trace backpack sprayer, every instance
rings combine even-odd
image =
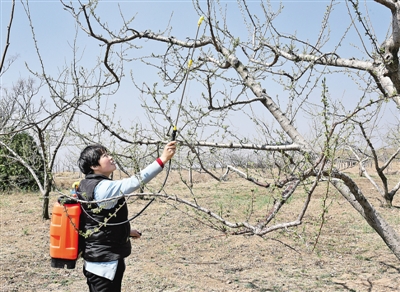
[[[81,212],[81,204],[72,198],[61,196],[54,205],[52,211],[52,218],[50,228],[50,245],[51,267],[58,268],[64,268],[65,265],[69,269],[74,269],[78,258],[79,248],[79,219]],[[71,194],[73,197],[77,197],[76,192],[80,182],[73,182]]]
[[[54,205],[52,211],[52,218],[50,228],[50,245],[51,267],[60,268],[74,269],[79,255],[79,221],[81,213],[81,204],[73,198],[72,199],[62,195]],[[172,131],[171,140],[175,141],[177,134],[177,125],[183,100],[189,73],[195,48],[200,26],[205,17],[202,15],[198,21],[198,26],[190,58],[188,62],[188,67],[181,98],[179,105],[175,124]],[[72,197],[78,197],[76,192],[79,186],[79,182],[73,182],[71,193]],[[126,221],[130,221],[138,216],[153,202],[154,197],[140,212]]]

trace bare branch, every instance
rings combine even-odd
[[[13,21],[15,8],[15,0],[12,0],[11,13],[9,23],[7,27],[7,31],[6,44],[3,51],[2,57],[0,63],[0,77],[3,72],[4,74],[3,68],[4,70],[4,64],[9,46],[10,46],[10,43],[11,29]]]

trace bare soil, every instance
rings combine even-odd
[[[333,197],[319,237],[317,235],[320,230],[323,192],[320,196],[314,196],[304,223],[298,228],[269,234],[264,238],[253,236],[226,235],[205,225],[206,219],[196,216],[191,217],[185,214],[185,207],[174,208],[174,202],[165,202],[158,199],[140,216],[131,223],[133,227],[143,232],[142,239],[132,240],[133,246],[132,254],[126,260],[127,267],[123,282],[123,291],[400,291],[400,262],[390,251],[379,236],[370,228],[356,211],[340,196]],[[87,291],[86,282],[82,272],[82,259],[78,260],[76,269],[51,269],[49,251],[49,220],[41,220],[42,200],[39,194],[17,194],[1,194],[1,268],[0,291]],[[377,198],[370,201],[400,234],[400,199],[396,198],[394,208],[389,209],[381,207]],[[211,202],[215,182],[198,181],[199,188],[203,188],[204,197],[202,203]],[[284,216],[296,219],[296,204],[302,204],[302,200],[293,200]],[[134,200],[128,206],[133,215],[146,204],[147,200]],[[237,186],[230,190],[240,196],[244,191]],[[58,182],[64,181],[66,189],[71,183],[70,178],[63,180],[61,175]],[[225,206],[235,207],[230,199]],[[51,207],[57,198],[55,194],[51,199]],[[375,194],[367,183],[365,189],[371,189],[371,196]],[[176,185],[170,185],[173,190]],[[313,251],[317,239],[318,243]]]

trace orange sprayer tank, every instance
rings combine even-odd
[[[76,261],[78,257],[79,219],[81,212],[80,204],[73,200],[60,197],[53,207],[52,214],[52,218],[50,228],[50,247],[51,267],[62,268],[66,265],[69,270],[75,268]]]

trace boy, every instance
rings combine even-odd
[[[89,230],[87,238],[80,237],[84,243],[83,256],[84,261],[83,272],[87,280],[90,292],[116,292],[121,291],[121,284],[125,267],[124,258],[131,254],[131,244],[129,237],[140,237],[140,232],[130,229],[130,224],[128,220],[128,209],[124,198],[108,200],[94,204],[82,204],[83,210],[80,221],[80,228],[84,233]],[[80,170],[87,176],[80,182],[77,194],[81,200],[92,201],[99,201],[131,193],[152,179],[161,172],[164,166],[174,155],[176,148],[176,142],[172,141],[166,145],[161,156],[143,170],[136,176],[121,180],[112,181],[109,177],[116,168],[115,162],[105,147],[98,145],[87,146],[81,153],[78,162]],[[107,224],[99,228],[100,222],[105,222],[106,218]]]

